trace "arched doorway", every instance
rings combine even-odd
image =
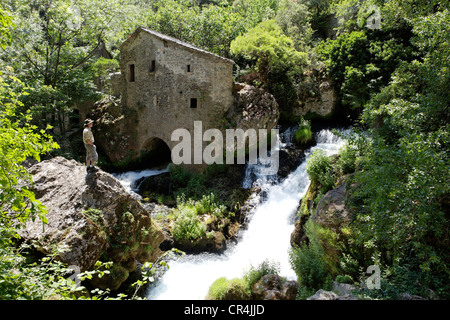
[[[171,151],[168,145],[161,139],[156,137],[152,137],[146,141],[142,148],[140,152],[140,161],[141,167],[150,168],[166,165],[171,162]]]

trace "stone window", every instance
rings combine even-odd
[[[191,72],[191,66],[189,63],[187,66],[187,72]]]
[[[130,64],[129,67],[129,82],[135,82],[135,66],[134,64]]]
[[[156,70],[156,62],[157,61],[153,60],[151,62],[150,72],[155,72]]]
[[[190,108],[197,108],[198,105],[197,98],[191,98],[190,101]]]

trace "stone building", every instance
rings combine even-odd
[[[121,97],[121,108],[130,112],[135,117],[128,117],[128,121],[116,122],[116,134],[121,132],[132,140],[122,146],[129,150],[117,150],[123,154],[112,161],[124,160],[124,153],[135,158],[167,144],[170,149],[179,142],[171,142],[172,131],[182,127],[193,133],[194,121],[202,121],[204,131],[209,128],[220,128],[224,114],[233,106],[233,61],[200,49],[192,45],[140,26],[120,47],[120,73],[111,74],[113,95]],[[118,148],[117,139],[106,138]]]

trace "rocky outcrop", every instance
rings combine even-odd
[[[330,77],[328,76],[324,65],[323,64],[312,70],[308,70],[305,75],[306,75],[308,80],[300,89],[299,93],[300,99],[299,104],[293,107],[292,112],[293,116],[298,116],[310,114],[327,118],[333,114],[337,100],[335,90]]]
[[[152,220],[149,213],[144,209],[137,199],[130,195],[112,175],[101,170],[87,174],[85,166],[73,160],[68,160],[61,157],[56,158],[38,163],[28,170],[33,175],[35,197],[47,207],[47,214],[48,224],[43,228],[41,221],[30,221],[20,234],[24,240],[33,243],[38,250],[48,254],[56,246],[62,246],[66,249],[58,254],[58,259],[70,266],[76,266],[81,272],[92,269],[95,263],[99,260],[103,262],[113,262],[110,272],[101,278],[95,278],[91,281],[95,287],[117,289],[120,285],[136,267],[136,262],[155,261],[161,254],[159,246],[163,239],[162,231]]]
[[[314,221],[324,227],[329,228],[336,230],[339,230],[341,226],[350,221],[350,217],[345,205],[346,195],[346,183],[344,182],[334,189],[327,192],[321,199],[317,205],[315,212],[311,217]]]
[[[328,291],[321,289],[317,291],[314,295],[307,298],[306,300],[359,300],[352,293],[356,288],[353,286],[348,284],[333,282],[333,286],[332,291]]]
[[[346,183],[344,181],[334,189],[327,192],[320,200],[316,207],[314,204],[314,199],[318,192],[317,186],[312,182],[301,202],[299,211],[305,211],[299,213],[300,219],[295,224],[294,230],[291,235],[291,246],[299,246],[304,242],[309,243],[305,233],[305,225],[307,220],[311,218],[314,222],[327,229],[331,229],[337,233],[343,225],[350,222],[351,217],[345,205],[346,195],[347,190]]]
[[[268,92],[261,88],[258,88],[247,84],[235,83],[235,100],[234,104],[226,114],[225,117],[230,123],[232,128],[239,128],[244,130],[251,129],[272,129],[277,125],[280,113],[279,111],[278,104],[273,96]]]
[[[304,150],[294,146],[290,146],[279,150],[279,169],[277,173],[279,178],[285,178],[301,164],[305,157]]]
[[[263,276],[259,281],[255,283],[252,289],[252,295],[254,299],[263,300],[296,300],[298,284],[296,281],[287,281],[286,279],[274,274],[268,274]]]

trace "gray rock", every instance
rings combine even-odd
[[[339,296],[335,293],[331,291],[326,291],[322,289],[320,289],[312,296],[306,299],[307,300],[338,300]]]
[[[47,207],[47,214],[48,224],[44,226],[39,220],[28,222],[26,228],[20,231],[21,237],[26,241],[34,244],[37,249],[44,253],[48,253],[57,246],[64,246],[66,250],[58,254],[58,259],[70,266],[76,266],[82,272],[91,269],[100,258],[104,262],[113,261],[114,277],[108,275],[98,279],[94,279],[94,285],[101,288],[117,289],[120,285],[136,267],[136,262],[155,261],[161,254],[159,246],[163,239],[162,231],[152,220],[149,213],[144,209],[137,199],[128,193],[116,178],[101,170],[87,174],[85,166],[73,160],[68,160],[60,156],[53,159],[41,162],[31,167],[28,172],[33,176],[35,197]]]
[[[284,281],[287,280],[277,275],[271,274],[267,274],[261,278],[258,282],[254,284],[253,289],[253,294],[255,299],[270,300],[294,300],[296,299],[298,284],[296,281]]]

